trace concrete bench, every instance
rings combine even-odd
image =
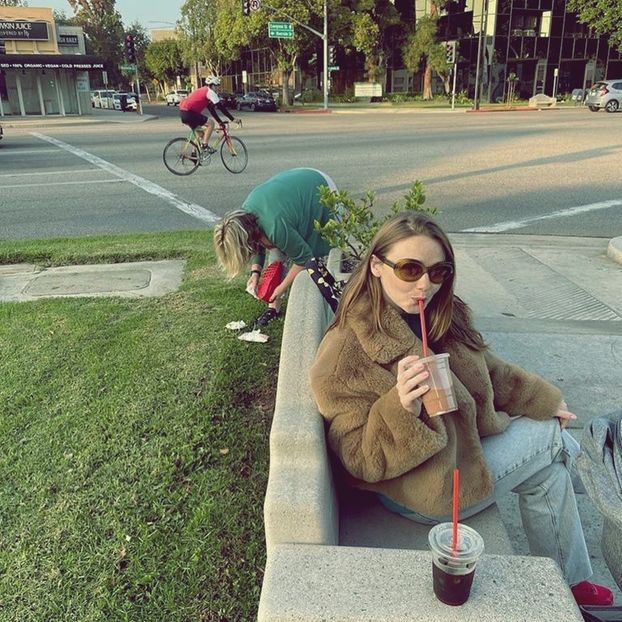
[[[417,549],[426,550],[429,527],[415,523],[388,511],[369,493],[339,490],[331,466],[322,417],[317,410],[310,388],[308,374],[318,346],[332,318],[332,313],[308,275],[301,272],[292,286],[284,328],[274,416],[270,437],[270,468],[264,510],[267,556],[266,574],[261,596],[258,618],[261,622],[279,620],[430,620],[415,600],[408,601],[416,608],[410,613],[415,617],[387,618],[387,605],[394,596],[392,579],[382,582],[383,587],[374,588],[375,600],[369,602],[364,618],[347,611],[347,600],[342,601],[341,596],[331,597],[332,615],[311,614],[308,603],[324,602],[328,594],[355,592],[361,594],[378,574],[393,577],[393,566],[405,568],[421,559]],[[487,552],[516,559],[516,573],[523,572],[523,558],[512,557],[512,546],[495,505],[465,522],[482,534]],[[328,573],[325,586],[314,583],[318,570],[330,567],[336,572],[339,567],[344,576],[337,581]],[[568,589],[560,578],[555,587],[556,602],[569,600],[574,604]],[[548,571],[551,561],[530,558],[535,574]],[[533,600],[544,588],[540,584],[529,592],[517,591],[514,596]],[[425,600],[432,606],[438,606],[427,589]],[[350,577],[347,568],[356,559],[356,570]],[[431,585],[431,573],[426,562],[428,589]],[[378,559],[386,560],[379,566]]]

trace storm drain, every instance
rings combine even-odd
[[[469,249],[468,253],[481,267],[495,277],[499,283],[517,299],[526,310],[526,317],[530,318],[558,320],[597,321],[618,321],[622,319],[614,310],[562,275],[520,248],[504,248],[501,262],[499,252],[494,249]]]

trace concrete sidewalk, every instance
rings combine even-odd
[[[140,115],[135,112],[123,112],[114,110],[100,109],[92,108],[92,114],[81,116],[40,116],[18,117],[8,116],[0,117],[0,123],[5,129],[10,128],[16,129],[38,127],[58,127],[93,124],[118,123],[126,124],[131,123],[140,123],[159,118],[157,116],[148,114]]]
[[[450,235],[457,258],[457,292],[473,309],[477,325],[494,351],[501,356],[543,376],[561,388],[571,411],[579,416],[571,431],[579,440],[583,426],[591,419],[622,408],[622,237],[613,239],[497,234],[454,233]],[[159,289],[160,270],[149,262],[139,264],[119,264],[96,271],[90,266],[38,271],[34,266],[3,266],[0,272],[0,300],[23,301],[50,295],[158,295],[175,288]],[[578,501],[595,573],[592,580],[615,587],[600,550],[601,517],[585,494],[578,494]],[[513,494],[500,508],[516,553],[525,555],[528,551]],[[616,588],[616,602],[622,605],[622,593]],[[172,283],[180,283],[180,277],[173,276]]]

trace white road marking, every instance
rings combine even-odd
[[[220,220],[217,215],[197,204],[185,202],[170,191],[146,179],[131,173],[90,153],[52,137],[35,132],[30,132],[33,136],[57,146],[87,161],[117,177],[133,184],[144,191],[154,195],[161,199],[166,201],[181,211],[206,223],[213,224]]]
[[[33,184],[28,184],[28,189],[39,186],[46,186],[44,187],[63,185],[80,185],[104,183],[122,183],[126,181],[122,179],[106,179],[102,180],[80,180],[57,182],[53,182]],[[0,189],[15,188],[19,188],[24,189],[24,184],[0,185]]]
[[[11,177],[29,176],[52,175],[71,175],[75,173],[79,173],[88,172],[96,173],[103,172],[99,169],[95,168],[91,168],[89,169],[76,169],[68,171],[64,170],[57,171],[35,172],[20,173],[16,173],[0,174],[0,178]]]
[[[612,200],[575,207],[561,210],[557,210],[549,214],[525,219],[518,221],[509,221],[488,226],[471,228],[460,230],[463,232],[489,233],[497,233],[521,228],[535,222],[573,216],[577,214],[614,207],[622,204],[622,200]]]
[[[3,155],[8,156],[28,154],[33,154],[48,153],[52,152],[56,153],[60,150],[57,149],[45,148],[35,150],[25,149],[12,149],[8,151],[3,151],[5,150],[0,151],[0,156]]]

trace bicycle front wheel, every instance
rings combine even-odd
[[[235,174],[243,172],[247,166],[248,160],[247,148],[239,138],[235,137],[230,137],[224,140],[220,149],[220,155],[223,163],[226,169]]]
[[[171,140],[165,147],[163,153],[163,161],[168,170],[174,174],[183,176],[191,174],[198,168],[200,161],[200,151],[198,145],[188,139],[179,137]]]

